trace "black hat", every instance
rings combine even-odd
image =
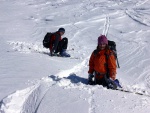
[[[60,32],[64,32],[65,34],[65,29],[63,28],[59,28],[58,32],[59,31]]]

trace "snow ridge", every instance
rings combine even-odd
[[[23,42],[15,41],[17,42],[13,41],[8,41],[8,44],[13,47],[11,48],[15,51],[17,51],[23,53],[31,53],[35,52],[40,53],[48,53],[49,52],[48,49],[44,48],[42,44],[43,43],[31,43]]]
[[[40,104],[45,95],[50,87],[56,83],[52,82],[49,82],[53,80],[47,78],[43,78],[43,80],[39,81],[40,82],[32,86],[22,90],[19,90],[3,99],[0,103],[1,103],[0,112],[3,113],[36,113],[36,111],[37,111]],[[19,101],[19,105],[18,103]],[[16,110],[17,108],[17,112]]]
[[[37,89],[39,86],[39,84],[32,86],[28,88],[18,91],[17,91],[14,93],[8,96],[1,101],[1,105],[0,110],[1,113],[21,113],[21,112],[23,108],[24,103],[26,103],[26,101],[30,95],[31,95],[33,91]],[[18,103],[19,101],[19,105]],[[27,113],[29,113],[28,111]]]
[[[60,78],[57,76],[52,75],[41,79],[38,84],[36,84],[28,88],[21,90],[17,91],[14,93],[8,96],[1,101],[1,105],[0,109],[1,113],[37,113],[39,107],[43,99],[50,88],[55,85],[56,86],[62,87],[65,89],[78,89],[87,91],[89,95],[88,101],[89,105],[89,113],[94,113],[97,106],[96,104],[95,106],[95,92],[96,90],[100,90],[104,91],[107,89],[100,86],[94,86],[87,85],[87,80],[84,79],[72,74],[70,77],[66,77]],[[146,92],[148,91],[143,91],[140,89],[129,87],[125,91],[125,92],[134,93],[141,92],[145,93],[145,95],[150,96],[150,93]],[[110,90],[110,94],[112,92],[114,92]],[[19,102],[21,104],[18,104],[18,100]],[[18,109],[16,112],[16,108]],[[144,97],[144,95],[142,96]]]

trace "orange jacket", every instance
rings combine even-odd
[[[114,55],[112,51],[111,50],[107,50],[107,53],[106,50],[102,50],[100,51],[96,54],[93,52],[90,58],[89,63],[89,69],[88,73],[93,74],[94,70],[95,71],[99,73],[105,73],[105,74],[107,73],[106,64],[106,59],[105,52],[108,56],[108,62],[107,60],[108,64],[107,63],[109,71],[109,75],[114,81],[116,77],[116,68],[117,68],[116,64],[116,60]]]

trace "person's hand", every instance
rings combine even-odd
[[[89,73],[88,78],[89,80],[93,80],[91,79],[95,76],[94,75]]]
[[[93,74],[89,74],[88,77],[88,83],[89,85],[93,85],[93,80],[92,80],[94,76]]]
[[[57,53],[51,52],[51,54],[50,52],[51,56],[57,56]]]

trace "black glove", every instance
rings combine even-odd
[[[93,85],[94,83],[93,79],[94,75],[93,74],[89,74],[88,77],[88,83],[89,85]]]
[[[57,53],[53,52],[50,52],[50,55],[53,56],[58,56]]]
[[[108,84],[107,88],[110,89],[115,89],[113,90],[117,89],[117,84],[113,81],[115,80],[109,79],[108,78],[108,82],[107,86]]]

